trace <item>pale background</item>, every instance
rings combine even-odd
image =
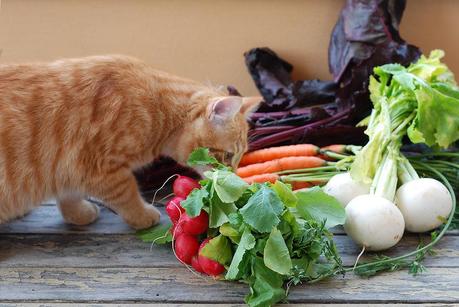
[[[233,84],[244,94],[256,94],[255,88],[245,68],[243,53],[253,47],[268,46],[294,65],[294,78],[316,78],[329,79],[327,60],[327,48],[330,34],[344,1],[338,0],[179,0],[124,1],[106,0],[102,1],[62,0],[0,0],[0,47],[3,51],[0,62],[41,60],[97,54],[120,53],[136,56],[161,69],[180,75],[217,84]],[[434,48],[442,48],[447,52],[446,62],[459,76],[459,42],[458,38],[459,14],[459,0],[409,0],[401,26],[401,35],[409,42],[420,46],[425,53]]]

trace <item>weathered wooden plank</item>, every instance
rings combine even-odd
[[[23,302],[29,300],[58,300],[64,302],[74,301],[79,302],[89,301],[108,302],[126,301],[168,303],[241,303],[248,289],[245,284],[216,281],[207,277],[191,275],[186,268],[108,268],[104,269],[84,268],[5,268],[0,271],[0,299],[12,302]],[[312,303],[420,303],[424,302],[435,303],[459,303],[459,284],[457,280],[459,268],[433,268],[424,274],[414,277],[405,272],[394,272],[377,276],[370,279],[359,278],[349,275],[322,281],[315,284],[295,287],[290,291],[289,303],[305,302]]]
[[[147,304],[141,303],[102,303],[104,304],[96,303],[54,303],[50,302],[30,303],[0,303],[0,307],[129,307],[133,306],[138,307],[187,307],[196,306],[196,304],[176,303],[151,303]],[[203,303],[205,304],[199,304],[199,306],[208,307],[245,307],[248,305],[242,304],[223,304],[215,303],[209,304]],[[279,304],[278,307],[290,307],[294,306],[297,307],[301,304]],[[343,305],[334,305],[336,306],[345,307],[349,306]],[[322,307],[335,307],[332,305],[328,305]],[[317,306],[321,305],[314,305]]]
[[[334,227],[330,230],[335,234],[346,234],[343,227],[341,226],[335,226],[337,227]],[[452,229],[447,232],[446,235],[459,235],[459,229]],[[416,235],[418,234],[409,233],[405,233],[405,235]]]
[[[449,236],[449,235],[442,238],[440,242],[434,247],[435,256],[427,256],[423,263],[426,267],[432,267],[436,266],[441,267],[459,267],[459,236]],[[420,241],[420,236],[409,234],[404,236],[400,242],[394,247],[386,251],[378,253],[372,253],[366,252],[359,260],[360,263],[371,260],[376,254],[394,257],[403,255],[415,250]],[[357,255],[361,252],[361,248],[355,245],[351,238],[345,235],[335,235],[334,239],[345,266],[354,265]],[[426,236],[422,237],[423,242],[430,242],[430,237]]]
[[[156,303],[145,304],[141,303],[112,303],[104,304],[92,303],[88,304],[68,303],[23,303],[19,304],[11,303],[0,303],[0,307],[125,307],[129,306],[142,307],[185,307],[196,306],[196,304]],[[224,304],[214,303],[210,304],[202,303],[198,306],[209,307],[245,307],[245,304]],[[355,304],[345,304],[312,304],[316,307],[348,307],[355,306]],[[275,305],[281,307],[288,307],[311,306],[311,304],[306,304],[299,303],[295,304],[281,304]],[[421,304],[425,307],[452,307],[457,305],[449,304]],[[387,306],[387,304],[359,304],[358,307]],[[419,307],[419,304],[397,304],[397,307]]]
[[[86,226],[78,226],[66,224],[63,220],[55,205],[48,203],[48,205],[42,206],[36,209],[29,214],[22,218],[9,223],[0,225],[0,234],[81,234],[85,233],[102,234],[118,234],[135,233],[132,229],[123,222],[121,218],[105,207],[101,207],[101,213],[99,219],[93,224]],[[162,220],[163,222],[167,217],[164,212],[164,208],[160,203],[156,206],[163,213]],[[337,227],[332,230],[337,234],[344,234],[342,227]],[[448,235],[459,235],[459,230],[448,231]]]
[[[100,215],[97,221],[90,225],[84,226],[79,226],[67,224],[65,223],[56,206],[47,205],[45,206],[41,206],[22,218],[9,223],[0,225],[0,234],[80,234],[84,233],[103,234],[119,234],[134,233],[135,231],[125,224],[119,216],[115,214],[105,207],[101,207]],[[163,214],[162,218],[163,220],[168,217]]]
[[[151,303],[147,304],[139,303],[110,303],[106,304],[92,303],[87,303],[83,304],[77,303],[56,303],[43,302],[39,303],[0,303],[0,307],[133,307],[131,306],[139,307],[187,307],[196,306],[196,304],[166,303],[167,304],[159,303]],[[248,305],[242,304],[223,304],[215,303],[209,304],[203,303],[205,304],[199,304],[199,306],[206,307],[245,307]],[[328,304],[326,305],[313,305],[320,307],[336,307],[334,306],[346,307],[350,305],[338,305]],[[278,307],[291,307],[293,306],[297,307],[301,304],[279,304]],[[403,307],[407,305],[397,305]],[[364,307],[366,305],[360,305]]]
[[[176,267],[183,266],[175,258],[170,247],[166,245],[156,245],[152,246],[148,243],[144,243],[132,235],[46,235],[6,235],[0,236],[0,268],[11,267],[133,267]]]
[[[132,235],[43,235],[0,235],[0,268],[9,267],[64,267],[68,266],[75,267],[179,267],[183,266],[175,259],[170,247],[166,245],[162,246],[155,245],[150,249],[150,244],[142,242]],[[439,244],[436,249],[436,255],[427,257],[424,264],[429,267],[459,267],[459,236],[446,236]],[[360,251],[347,236],[337,235],[335,239],[336,244],[345,265],[349,266],[353,264]],[[415,249],[418,243],[418,237],[408,236],[403,239],[397,247],[385,254],[391,256],[400,255]],[[360,261],[365,261],[369,257],[362,257]]]
[[[51,303],[47,302],[43,303],[22,303],[18,304],[14,303],[0,303],[0,307],[129,307],[133,306],[138,307],[185,307],[196,306],[196,304],[169,303],[152,303],[148,304],[138,303],[110,303],[106,304],[92,303],[87,303],[83,304],[77,303]],[[245,307],[248,305],[242,304],[223,304],[215,303],[209,304],[203,303],[205,304],[199,304],[199,306],[208,307]],[[279,304],[280,307],[289,307],[293,306],[298,307],[300,304]],[[325,307],[332,307],[337,306],[344,307],[347,305],[327,305],[322,306]],[[322,305],[314,305],[320,307]],[[397,305],[403,307],[405,305]]]
[[[9,223],[0,225],[0,233],[7,233],[28,234],[39,233],[43,234],[64,233],[132,233],[133,231],[122,221],[120,217],[114,214],[104,207],[101,208],[101,213],[99,219],[93,224],[86,226],[79,226],[66,224],[55,206],[43,206],[34,210],[23,218],[13,221]]]

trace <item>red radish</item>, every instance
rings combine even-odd
[[[205,273],[202,269],[200,264],[199,263],[198,256],[196,255],[192,257],[191,264],[194,269],[198,272],[201,273]]]
[[[198,260],[201,268],[204,272],[205,273],[211,276],[217,276],[223,273],[225,270],[224,266],[217,262],[204,256],[203,256],[198,253]],[[199,251],[209,242],[211,238],[208,238],[202,242],[199,248]]]
[[[175,239],[184,233],[183,229],[180,224],[176,223],[174,223],[171,228],[170,231],[173,236],[174,240]]]
[[[191,264],[192,258],[192,257],[196,255],[199,249],[199,243],[196,237],[189,235],[185,234],[181,234],[183,235],[178,236],[175,241],[175,253],[177,258],[184,263],[189,264]]]
[[[184,198],[179,196],[176,196],[167,202],[166,207],[166,211],[168,216],[170,217],[171,221],[175,223],[180,218],[181,214],[185,211],[182,207],[180,203],[184,200]]]
[[[201,187],[197,181],[189,177],[183,176],[178,176],[175,180],[173,184],[173,191],[176,196],[179,196],[185,198],[190,194],[193,189],[197,188],[197,189],[201,188]]]
[[[181,226],[183,229],[184,233],[186,233],[192,235],[199,235],[207,231],[209,222],[209,218],[207,212],[203,210],[202,209],[200,215],[197,216],[192,218],[185,212],[182,215],[178,222]]]
[[[199,247],[199,251],[200,250],[213,238],[207,238],[205,239],[201,242],[201,243]]]
[[[224,266],[217,262],[201,255],[199,255],[198,258],[199,263],[201,267],[204,272],[205,273],[211,276],[217,276],[223,273],[225,270]]]

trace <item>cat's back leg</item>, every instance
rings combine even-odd
[[[20,195],[11,195],[11,193],[3,191],[5,190],[0,188],[0,224],[2,224],[24,216],[34,209],[34,208],[39,207],[40,203],[36,204],[34,203],[26,197],[21,197],[20,193],[16,193]]]

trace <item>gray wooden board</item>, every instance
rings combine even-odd
[[[82,302],[86,301],[103,302],[129,302],[127,301],[194,303],[240,303],[247,292],[247,285],[213,280],[212,278],[193,275],[185,268],[37,268],[5,268],[1,270],[0,287],[0,297],[11,302],[29,300],[53,300]],[[289,297],[289,303],[299,302],[356,303],[360,302],[371,303],[418,303],[422,302],[437,303],[459,303],[459,285],[458,280],[459,268],[432,268],[419,276],[414,277],[403,271],[394,272],[373,277],[369,280],[365,278],[357,278],[350,274],[345,277],[338,277],[313,284],[299,286],[292,288]]]
[[[142,307],[185,307],[196,306],[196,304],[178,303],[152,303],[148,304],[140,303],[101,303],[103,304],[95,303],[86,304],[70,303],[22,303],[18,304],[14,303],[0,303],[0,307],[125,307],[129,306]],[[306,304],[302,303],[292,304],[278,304],[279,307],[289,307],[293,306],[297,307],[302,306],[329,307],[345,307],[356,306],[353,304],[345,304],[347,303],[339,304]],[[242,307],[247,305],[241,304],[224,304],[214,303],[210,304],[202,303],[198,306],[209,307]],[[449,304],[424,304],[421,306],[430,307],[451,307],[457,305]],[[387,304],[359,304],[358,307],[363,307],[382,306]],[[419,307],[419,304],[397,304],[397,307]]]
[[[107,234],[119,234],[134,233],[134,231],[125,224],[120,217],[112,212],[108,209],[102,206],[99,219],[93,224],[86,226],[78,226],[65,224],[55,204],[49,203],[37,208],[22,218],[9,223],[0,225],[0,234],[4,233],[13,234],[79,234],[84,233]],[[164,221],[168,218],[166,217],[163,204],[155,204],[162,213],[162,221]],[[337,234],[344,234],[342,227],[334,227],[333,232]],[[459,230],[453,230],[448,232],[449,235],[459,235]]]
[[[68,266],[77,267],[179,267],[183,266],[176,259],[169,245],[155,245],[150,249],[151,244],[142,242],[132,235],[98,235],[86,234],[84,235],[0,235],[0,268],[13,267],[64,267]],[[446,236],[436,247],[436,255],[427,257],[423,264],[429,267],[459,267],[459,236]],[[359,250],[347,236],[338,235],[334,238],[344,264],[348,266],[353,265]],[[392,256],[403,254],[415,249],[418,242],[418,237],[407,236],[396,247],[384,254]],[[360,261],[364,261],[369,258],[362,257]]]
[[[39,305],[61,306],[63,302],[80,303],[85,306],[89,303],[134,303],[143,302],[162,303],[155,306],[181,306],[185,303],[198,303],[213,306],[220,303],[239,304],[247,292],[247,285],[217,281],[201,276],[196,276],[176,261],[168,246],[154,246],[150,252],[150,244],[142,242],[133,236],[134,231],[127,227],[118,216],[102,207],[100,219],[92,225],[81,227],[65,225],[54,204],[48,203],[19,220],[0,226],[0,307],[5,303],[9,306],[21,305],[25,302],[35,302]],[[437,247],[437,256],[425,259],[428,271],[414,278],[405,271],[384,274],[368,279],[358,278],[349,273],[345,278],[337,277],[312,285],[305,285],[293,288],[289,297],[290,303],[335,303],[339,304],[356,303],[459,303],[459,236],[457,230],[448,234]],[[345,265],[351,265],[360,250],[343,234],[342,229],[335,229],[335,240]],[[387,255],[397,255],[414,249],[418,241],[418,236],[406,235],[399,245]]]
[[[0,307],[126,307],[130,306],[141,307],[185,307],[196,306],[196,304],[172,303],[152,303],[148,304],[140,303],[127,303],[117,304],[109,303],[105,304],[91,303],[80,304],[76,303],[19,303],[21,304],[13,303],[0,303]],[[208,307],[243,307],[247,305],[242,304],[217,304],[213,303],[211,304],[199,304],[199,306]],[[280,307],[287,307],[294,306],[296,307],[309,305],[307,304],[279,304]],[[340,305],[327,304],[322,307],[333,307],[337,306],[344,307],[347,305],[338,304]],[[399,305],[396,307],[406,307],[406,305]],[[365,307],[364,305],[359,307]],[[321,307],[320,305],[315,305]]]
[[[66,224],[55,205],[46,205],[36,209],[22,218],[9,223],[0,225],[0,233],[33,234],[76,234],[80,233],[107,234],[116,234],[135,233],[132,229],[124,223],[120,217],[104,207],[101,207],[101,212],[99,218],[93,224],[86,226],[79,226]],[[163,214],[162,218],[166,218]]]

